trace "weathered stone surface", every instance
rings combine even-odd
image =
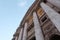
[[[58,13],[50,7],[44,3],[42,3],[40,4],[43,9],[51,20],[58,30],[60,33],[60,17],[59,13]]]
[[[27,33],[27,29],[28,25],[29,24],[25,23],[24,30],[23,36],[23,40],[27,40],[27,35],[28,37]]]
[[[22,38],[23,28],[21,28],[18,40],[22,40]]]
[[[40,25],[37,17],[36,12],[34,12],[33,15],[34,26],[35,32],[36,40],[44,40],[41,28],[40,29]]]
[[[15,39],[16,40],[19,38],[16,36]]]
[[[49,2],[59,8],[60,8],[60,0],[46,0]]]

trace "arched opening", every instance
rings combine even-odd
[[[60,35],[57,35],[55,34],[51,36],[50,39],[51,40],[60,40]]]

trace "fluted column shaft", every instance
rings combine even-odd
[[[25,23],[24,28],[23,39],[23,40],[27,40],[27,29],[28,25],[29,24]]]
[[[36,12],[33,12],[33,19],[35,32],[36,40],[44,40],[41,28],[37,17]]]
[[[17,40],[18,37],[16,35],[15,40]]]
[[[21,28],[18,40],[22,40],[23,28]]]
[[[46,13],[51,20],[58,30],[60,33],[60,14],[58,13],[50,7],[44,3],[43,2],[40,4],[42,8]]]
[[[59,8],[60,8],[60,0],[46,0],[49,2]]]

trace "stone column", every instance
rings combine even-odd
[[[50,7],[44,3],[43,2],[40,4],[42,8],[46,13],[51,20],[58,30],[60,33],[60,14],[58,13]]]
[[[18,39],[16,35],[15,40],[17,40]]]
[[[22,40],[23,28],[21,28],[19,35],[19,36],[18,40]]]
[[[27,32],[27,27],[28,27],[27,23],[25,23],[24,28],[23,39],[23,40],[27,40],[27,35],[28,37]]]
[[[60,0],[46,0],[49,2],[59,8],[60,8]]]
[[[42,32],[40,25],[40,24],[37,17],[36,12],[33,12],[33,19],[35,32],[36,40],[44,40],[44,38]]]

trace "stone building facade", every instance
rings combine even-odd
[[[60,0],[35,0],[34,2],[28,10],[25,15],[19,26],[16,31],[14,35],[13,36],[12,40],[60,40]]]

